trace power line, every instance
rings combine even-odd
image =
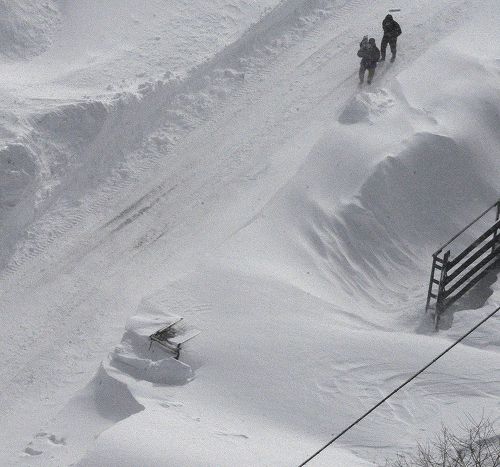
[[[500,306],[481,321],[436,357],[416,373],[399,386],[360,417],[312,455],[299,465],[299,467],[303,467],[305,465],[329,446],[337,440],[361,421],[382,404],[427,369],[459,343],[473,332],[484,323],[496,314],[500,310]]]

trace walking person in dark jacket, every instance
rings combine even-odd
[[[380,52],[376,45],[374,37],[369,39],[365,36],[360,44],[360,48],[357,55],[362,58],[360,65],[359,75],[360,83],[361,85],[364,81],[365,70],[368,70],[368,74],[367,83],[371,84],[373,78],[375,73],[375,69],[378,61],[380,57]]]
[[[396,55],[396,51],[397,37],[402,33],[401,28],[399,24],[393,19],[392,15],[388,14],[385,18],[382,23],[384,34],[381,43],[381,61],[385,60],[387,44],[389,44],[392,53],[391,62],[394,62]]]

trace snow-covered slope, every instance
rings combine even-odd
[[[59,7],[61,2],[57,0],[47,0],[43,2],[35,0],[1,0],[0,5],[1,17],[2,15],[0,34],[0,55],[4,59],[11,60],[26,59],[40,54],[49,47],[59,25],[60,12]]]
[[[396,63],[380,65],[372,87],[357,87],[357,43],[366,32],[380,39],[380,22],[393,4],[366,0],[305,0],[234,2],[59,2],[61,24],[47,51],[28,62],[8,63],[2,80],[4,148],[0,162],[2,236],[0,302],[2,308],[0,397],[2,425],[10,428],[0,442],[2,465],[296,465],[439,352],[499,303],[494,274],[478,308],[454,313],[434,335],[423,313],[430,253],[499,196],[500,108],[499,13],[494,0],[400,2],[397,18],[403,28]],[[379,465],[396,451],[409,449],[445,423],[455,427],[466,412],[498,418],[499,323],[494,321],[317,458],[311,465]],[[180,315],[186,327],[201,330],[175,360],[148,341],[148,334]]]
[[[130,171],[124,161],[135,156],[134,152],[147,143],[146,138],[154,139],[154,154],[140,155],[138,164],[158,157],[202,116],[206,115],[224,93],[226,83],[240,79],[225,70],[201,65],[238,37],[271,6],[275,4],[275,0],[200,3],[151,1],[138,3],[120,0],[104,2],[77,0],[61,4],[62,23],[50,49],[33,60],[4,63],[1,81],[4,117],[0,123],[2,138],[0,176],[3,188],[0,209],[1,230],[4,246],[0,254],[0,264],[4,265],[22,231],[46,212],[47,208],[56,203],[72,205],[115,171],[118,178],[126,178]],[[12,5],[14,10],[21,9],[32,22],[41,21],[39,13],[30,10],[22,3]],[[193,93],[192,102],[182,102],[185,98]],[[65,219],[64,225],[73,223],[71,219]],[[168,105],[169,111],[161,112]]]

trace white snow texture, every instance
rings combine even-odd
[[[432,316],[424,314],[432,253],[482,211],[500,198],[500,15],[498,0],[377,0],[0,0],[0,308],[3,320],[0,329],[0,466],[283,466],[298,465],[500,304],[497,270],[491,273],[442,318],[439,333],[433,330]],[[434,436],[443,424],[455,429],[469,415],[499,423],[500,317],[495,317],[318,456],[310,466],[376,466]],[[358,42],[366,33],[380,44],[383,17],[397,5],[394,16],[402,28],[396,62],[379,64],[372,85],[358,85]],[[148,337],[169,324],[181,347],[179,356]],[[484,222],[457,240],[452,246],[457,252],[482,232]]]

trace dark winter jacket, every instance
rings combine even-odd
[[[380,51],[375,44],[367,44],[362,42],[360,45],[360,48],[357,55],[362,58],[361,62],[361,66],[367,69],[375,68],[377,63],[380,58]]]
[[[397,38],[402,32],[399,24],[395,21],[393,19],[392,15],[387,15],[384,20],[383,19],[382,25],[384,32],[384,36],[391,39],[393,38]]]

